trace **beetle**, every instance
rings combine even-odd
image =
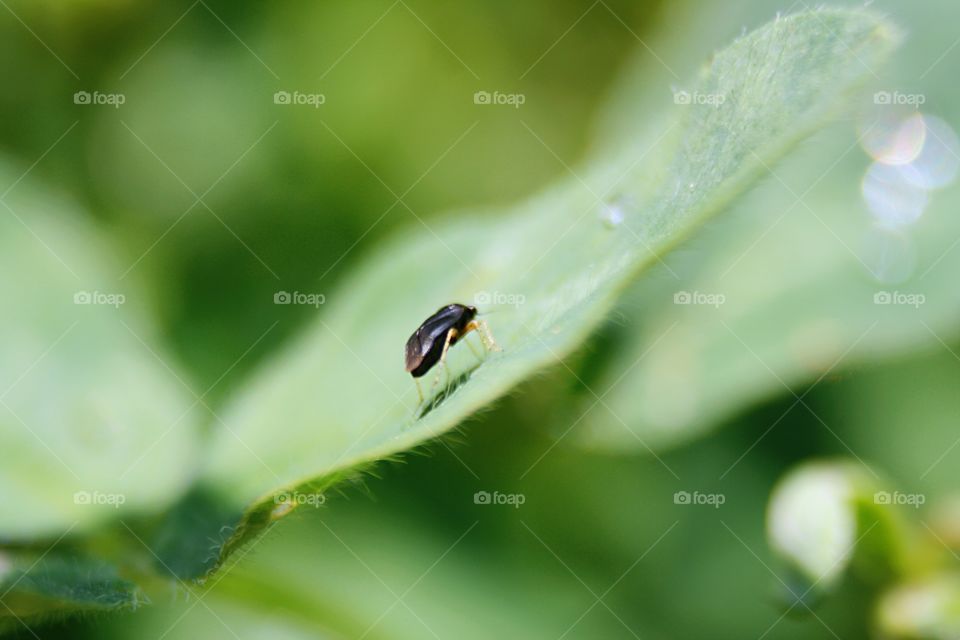
[[[446,357],[448,349],[471,331],[476,330],[486,349],[494,351],[500,350],[493,338],[485,321],[476,319],[478,312],[477,307],[455,303],[444,306],[424,321],[414,332],[407,341],[405,351],[405,370],[412,375],[417,386],[420,405],[423,401],[423,395],[418,379],[423,376],[438,363],[444,366],[449,384],[449,371],[446,367]],[[433,384],[436,385],[439,380],[439,374]]]

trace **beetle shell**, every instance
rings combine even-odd
[[[406,371],[416,378],[423,376],[440,360],[448,332],[452,329],[454,333],[450,341],[451,347],[465,332],[468,324],[475,318],[477,311],[475,307],[459,304],[450,304],[441,308],[422,323],[407,341],[405,351],[405,363]]]

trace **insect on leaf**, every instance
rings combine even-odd
[[[665,88],[669,116],[650,124],[655,134],[614,157],[576,171],[577,175],[506,211],[469,211],[441,225],[417,228],[375,252],[344,286],[328,295],[326,309],[309,330],[257,374],[220,414],[225,425],[216,435],[202,479],[205,487],[245,516],[222,557],[290,509],[274,500],[278,492],[315,491],[363,465],[403,452],[443,434],[538,371],[562,361],[585,340],[609,312],[625,286],[749,186],[776,160],[839,112],[851,94],[892,49],[898,37],[891,25],[874,13],[858,10],[824,10],[784,17],[741,38],[717,54],[690,90],[691,101],[675,100]],[[481,365],[463,346],[450,351],[452,387],[434,386],[425,407],[417,407],[417,392],[403,366],[402,349],[410,333],[435,309],[452,302],[474,304],[488,313],[490,328],[503,351],[487,354]]]

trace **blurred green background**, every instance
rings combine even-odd
[[[436,3],[284,3],[269,7],[256,3],[10,2],[10,7],[57,53],[55,58],[31,32],[4,10],[5,84],[2,132],[5,149],[29,165],[76,123],[35,172],[78,195],[115,238],[132,269],[127,277],[146,282],[166,332],[201,387],[207,387],[278,318],[282,324],[231,374],[239,376],[304,321],[258,303],[278,289],[328,292],[350,268],[397,227],[418,224],[412,212],[394,202],[393,190],[425,222],[458,207],[511,202],[564,173],[563,165],[521,124],[524,120],[565,162],[574,163],[585,151],[591,117],[637,41],[601,6],[597,6],[536,66],[530,67],[587,8],[580,3],[515,7],[478,2],[450,8]],[[521,89],[529,98],[523,109],[477,109],[472,96],[478,90],[513,92]],[[122,93],[127,101],[118,109],[94,109],[72,104],[74,91]],[[322,109],[274,104],[275,91],[324,94]],[[656,5],[610,4],[627,24],[642,26],[654,16]],[[198,205],[182,218],[197,194],[216,212]]]
[[[200,602],[182,586],[171,587],[138,612],[72,620],[34,629],[39,637],[140,638],[705,638],[875,638],[876,583],[850,575],[810,613],[782,616],[782,568],[765,541],[765,509],[776,480],[801,460],[834,456],[866,460],[893,487],[926,495],[920,531],[957,492],[960,354],[954,260],[924,283],[920,277],[941,253],[918,241],[921,265],[891,279],[882,268],[911,261],[888,244],[859,253],[871,220],[859,190],[871,158],[855,145],[861,118],[856,113],[807,144],[766,182],[648,275],[604,330],[570,364],[547,372],[465,426],[455,438],[375,469],[374,474],[275,526]],[[324,308],[269,303],[277,290],[329,293],[389,235],[481,204],[510,204],[648,125],[715,49],[782,12],[803,10],[803,3],[738,0],[722,3],[598,1],[338,2],[171,2],[119,0],[2,0],[0,10],[0,148],[6,161],[44,190],[72,199],[105,234],[120,266],[119,291],[137,291],[134,310],[148,318],[192,385],[216,407],[253,368]],[[657,455],[610,446],[608,436],[564,437],[592,400],[586,387],[638,337],[653,347],[660,329],[675,322],[695,336],[715,330],[738,354],[720,355],[697,381],[671,368],[690,356],[670,347],[659,353],[647,387],[626,394],[645,407],[652,387],[680,408],[716,387],[721,397],[680,418],[653,412],[635,420],[684,426],[652,440]],[[897,3],[874,3],[907,31],[907,42],[875,88],[924,94],[922,110],[955,127],[960,120],[960,93],[956,86],[960,8],[951,2]],[[931,315],[887,331],[884,324],[849,361],[836,362],[867,325],[803,335],[784,329],[804,311],[784,311],[784,300],[843,300],[855,287],[927,292]],[[728,333],[701,310],[671,305],[672,292],[697,286],[731,270],[712,290],[757,299],[725,319]],[[958,237],[956,187],[935,191],[916,232],[951,247]],[[776,360],[776,348],[756,354],[729,335],[791,346],[794,360]],[[524,94],[523,106],[476,105],[476,91]],[[277,91],[324,95],[322,106],[276,104]],[[681,491],[725,495],[721,507],[675,503]],[[121,106],[75,104],[75,93],[122,94]],[[522,495],[521,506],[476,504],[476,492]],[[799,210],[768,235],[769,220],[790,209],[800,193],[816,215]],[[773,364],[738,378],[736,358]],[[853,322],[838,310],[834,324]],[[39,242],[25,231],[17,242]],[[957,568],[951,550],[942,561]]]

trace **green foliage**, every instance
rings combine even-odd
[[[682,102],[658,120],[638,108],[618,149],[575,171],[577,175],[506,210],[476,210],[408,231],[376,251],[331,294],[320,318],[233,394],[221,412],[204,449],[198,448],[193,393],[167,354],[155,347],[145,294],[130,284],[124,305],[73,305],[76,292],[121,293],[98,240],[66,211],[19,186],[8,203],[19,216],[3,217],[0,292],[13,301],[2,367],[11,387],[0,445],[10,461],[0,471],[0,535],[4,542],[41,539],[45,550],[59,533],[103,534],[102,542],[131,522],[150,548],[113,550],[124,569],[57,553],[0,551],[0,561],[16,558],[0,575],[11,589],[0,598],[18,617],[137,607],[144,597],[127,573],[156,588],[145,567],[167,578],[207,577],[209,605],[195,608],[174,633],[190,638],[221,631],[217,612],[252,629],[269,629],[280,637],[310,637],[320,631],[356,636],[395,595],[369,596],[369,583],[340,581],[355,553],[329,554],[308,563],[288,549],[309,547],[316,527],[293,532],[227,574],[212,571],[307,498],[319,499],[365,470],[440,437],[535,375],[573,355],[610,315],[622,293],[669,251],[741,195],[802,140],[842,112],[871,69],[882,63],[899,38],[888,22],[869,11],[822,10],[780,18],[717,52]],[[657,396],[657,384],[697,384],[695,416],[715,421],[776,388],[764,369],[704,315],[683,317],[667,349],[680,363],[655,360],[632,367],[653,333],[623,329],[624,349],[599,368],[612,407],[655,445],[683,440],[706,423],[648,415],[655,404],[636,402],[636,388]],[[783,264],[767,276],[786,286],[774,292],[745,277],[730,286],[752,296],[749,315],[725,318],[733,332],[754,334],[764,326],[759,354],[792,384],[823,370],[848,335],[842,333],[810,362],[794,362],[807,343],[784,341],[782,331],[818,327],[817,290],[847,273],[832,250],[813,254],[794,279]],[[412,330],[433,309],[454,300],[480,305],[501,348],[476,360],[465,347],[450,352],[451,383],[441,375],[422,406],[401,363],[401,347]],[[380,534],[388,519],[372,518],[351,523],[363,557],[401,557],[396,574],[409,584],[447,546],[419,531],[389,530],[401,540],[386,553]],[[541,587],[525,584],[518,568],[515,584],[499,585],[503,577],[470,571],[485,589],[463,588],[464,567],[440,570],[437,591],[469,604],[474,618]],[[555,616],[511,606],[500,624],[505,635],[557,637]],[[642,305],[645,327],[664,328],[672,312],[661,288],[643,283],[627,304]],[[709,289],[713,256],[728,258],[748,241],[733,227],[709,239],[706,263],[692,288]],[[624,449],[623,424],[591,413],[580,438],[605,447]],[[444,604],[426,596],[415,606],[443,625],[442,637],[459,633]],[[182,610],[164,605],[137,623],[149,630],[178,626]],[[391,637],[422,637],[422,622],[415,618],[391,621]],[[789,219],[780,237],[820,248],[820,238],[795,239],[809,228]],[[946,322],[953,300],[944,298],[924,313],[933,327]],[[907,344],[916,332],[902,324],[883,334],[883,344]],[[576,598],[560,589],[544,595],[554,613]],[[823,563],[797,559],[810,581],[826,576]],[[589,620],[585,632],[604,638],[620,631]],[[872,295],[872,285],[858,282],[837,295]],[[752,269],[768,269],[777,256],[757,251]],[[113,157],[137,176],[152,186],[152,173]],[[847,317],[861,317],[869,306],[851,301]],[[38,293],[22,275],[39,274],[45,289]],[[217,177],[206,157],[195,157],[207,178]],[[32,367],[47,368],[41,382],[31,382]],[[275,620],[277,606],[293,612],[293,619]],[[931,247],[942,247],[943,236],[930,230]],[[849,521],[842,540],[862,523]],[[93,528],[114,520],[114,532]],[[476,593],[499,594],[488,602]]]
[[[0,592],[4,606],[0,611],[0,632],[23,629],[22,627],[68,614],[100,612],[136,608],[144,603],[144,595],[136,585],[119,577],[115,567],[97,559],[72,553],[23,551],[0,552]]]
[[[665,450],[719,425],[759,401],[783,393],[801,395],[805,385],[857,365],[911,352],[923,344],[937,348],[957,332],[954,317],[960,294],[949,282],[960,265],[960,255],[949,248],[960,229],[960,220],[951,214],[956,201],[951,195],[933,198],[924,224],[908,236],[869,231],[859,193],[853,190],[846,170],[831,178],[822,158],[836,158],[838,163],[859,153],[845,135],[832,140],[818,140],[818,152],[776,171],[777,177],[737,207],[737,222],[710,229],[698,238],[696,254],[674,256],[666,261],[670,272],[637,283],[618,306],[617,321],[605,330],[619,346],[606,361],[595,363],[590,386],[604,401],[584,393],[576,410],[576,439],[588,448],[614,452]],[[866,249],[872,243],[883,243],[892,254],[909,243],[918,257],[913,277],[904,282],[883,283],[869,271],[878,267]],[[874,297],[895,291],[913,292],[925,296],[921,305],[877,305]],[[793,184],[809,184],[824,183],[801,200]],[[701,304],[677,304],[674,295],[701,295]]]
[[[329,300],[333,310],[261,372],[223,413],[228,428],[219,433],[202,479],[233,506],[253,505],[253,515],[272,507],[276,492],[319,482],[325,477],[400,452],[447,431],[536,371],[569,355],[603,319],[621,290],[646,266],[720,209],[798,141],[825,122],[864,76],[863,61],[879,64],[897,39],[889,25],[868,12],[822,11],[783,18],[743,38],[716,55],[695,89],[696,94],[724,97],[719,103],[678,106],[678,124],[666,125],[661,143],[646,153],[635,148],[616,163],[583,171],[584,178],[548,190],[506,214],[465,215],[432,233],[417,230],[385,248]],[[524,304],[497,306],[489,322],[502,348],[477,365],[464,350],[450,358],[455,386],[439,396],[434,388],[425,415],[417,409],[415,389],[400,365],[399,348],[426,312],[454,299],[469,303],[482,293],[514,295]],[[597,218],[612,207],[625,219],[612,229]],[[242,527],[245,536],[257,530]]]
[[[1,168],[2,184],[13,185],[0,210],[0,294],[6,302],[2,321],[4,338],[0,346],[0,447],[5,461],[0,467],[0,538],[29,541],[68,532],[78,534],[98,523],[122,515],[160,510],[172,503],[190,479],[171,471],[192,465],[197,451],[197,420],[178,374],[158,352],[149,323],[145,319],[148,302],[137,289],[117,283],[106,245],[64,200],[42,195],[7,167]]]
[[[489,555],[487,550],[478,549],[468,522],[462,531],[436,532],[408,520],[395,521],[385,538],[383,528],[389,507],[357,504],[334,510],[305,510],[283,525],[283,535],[263,537],[243,563],[210,579],[210,588],[199,594],[204,604],[157,603],[130,621],[119,621],[101,630],[102,638],[149,637],[169,630],[168,638],[229,637],[254,629],[270,629],[270,637],[280,640],[326,636],[400,640],[455,636],[468,640],[494,636],[555,639],[567,630],[570,604],[580,601],[581,586],[535,588],[535,576],[523,571],[517,560]],[[613,618],[584,620],[575,631],[598,637],[614,637],[624,629]],[[485,557],[487,570],[478,570],[475,564],[478,555]],[[531,593],[536,591],[536,606],[529,606]],[[463,625],[464,619],[477,622]]]

